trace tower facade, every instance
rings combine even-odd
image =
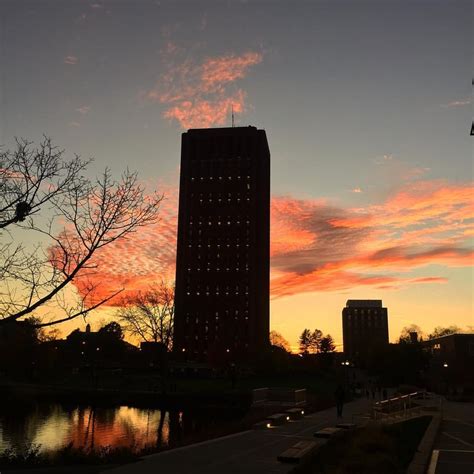
[[[374,350],[389,343],[388,324],[388,309],[383,307],[381,300],[348,300],[345,307],[342,311],[343,335],[344,353],[346,358],[359,365],[365,366]]]
[[[251,361],[268,345],[269,325],[269,263],[270,231],[270,155],[265,132],[254,127],[235,127],[237,128],[194,129],[182,134],[175,305],[174,351],[183,355],[186,359],[216,363],[227,361]]]

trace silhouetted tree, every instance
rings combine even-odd
[[[147,197],[136,173],[126,170],[119,181],[115,181],[108,169],[94,181],[84,177],[84,173],[90,161],[76,157],[68,161],[64,156],[64,151],[53,146],[50,139],[45,138],[36,149],[26,140],[18,140],[16,150],[0,152],[0,277],[3,289],[0,293],[0,324],[21,320],[29,316],[39,317],[36,311],[50,304],[55,306],[54,317],[44,317],[35,327],[42,327],[56,324],[87,314],[120,293],[120,288],[105,297],[97,298],[97,285],[92,284],[88,276],[98,269],[93,257],[107,245],[132,233],[141,227],[156,221],[162,196],[155,194]],[[80,296],[72,303],[65,293],[72,282],[81,284]]]
[[[98,334],[118,340],[122,340],[123,338],[123,332],[122,328],[118,322],[112,321],[99,329]]]
[[[443,327],[439,326],[435,327],[432,333],[428,335],[428,339],[431,339],[461,332],[461,328],[455,325],[452,325],[448,327]]]
[[[321,341],[323,337],[323,334],[321,330],[317,329],[315,329],[311,335],[311,342],[310,346],[313,353],[319,353],[321,350]]]
[[[401,332],[399,339],[399,343],[410,343],[412,340],[411,335],[412,333],[416,333],[419,340],[423,339],[423,332],[419,326],[415,324],[410,324],[412,325],[406,326],[404,327]]]
[[[290,344],[289,343],[279,332],[275,331],[271,331],[269,335],[271,345],[274,346],[278,347],[286,351],[287,352],[291,352]]]
[[[331,335],[327,333],[327,335],[321,338],[320,345],[320,352],[323,354],[333,353],[335,351],[336,347],[333,339]]]
[[[174,287],[166,284],[163,280],[161,283],[151,287],[147,292],[140,292],[123,300],[122,307],[118,310],[117,314],[124,326],[124,330],[133,337],[137,337],[144,342],[162,342],[169,351],[171,349],[174,323]]]
[[[56,328],[48,330],[37,326],[41,323],[41,319],[37,317],[32,316],[24,319],[25,322],[29,323],[35,332],[37,341],[40,342],[48,342],[58,340],[60,336],[60,331]]]
[[[304,329],[299,339],[299,349],[301,354],[308,354],[310,351],[312,347],[312,334],[310,330],[308,329]]]

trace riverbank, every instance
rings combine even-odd
[[[0,393],[11,398],[31,397],[81,403],[86,402],[124,404],[132,404],[140,406],[176,406],[205,404],[250,406],[253,389],[265,387],[275,387],[299,389],[303,388],[307,390],[309,406],[315,404],[314,409],[321,409],[333,402],[333,394],[337,383],[333,373],[264,375],[243,377],[233,382],[226,378],[196,378],[170,377],[165,380],[152,374],[130,374],[107,378],[98,372],[93,378],[79,374],[66,377],[45,377],[41,381],[15,380],[0,380]]]

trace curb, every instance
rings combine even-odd
[[[435,439],[439,429],[441,421],[441,415],[439,414],[433,415],[432,420],[419,444],[416,452],[406,472],[408,474],[424,474],[430,460]]]

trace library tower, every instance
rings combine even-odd
[[[227,361],[251,363],[269,344],[269,269],[270,225],[270,155],[265,131],[250,127],[203,129],[192,129],[182,135],[176,278],[174,351],[183,355],[185,359],[218,364]]]

